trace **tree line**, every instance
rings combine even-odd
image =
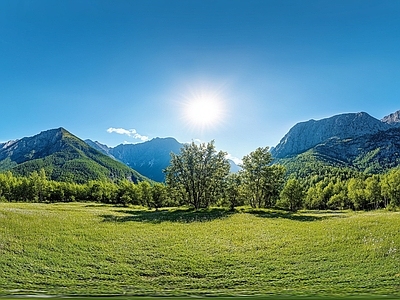
[[[139,205],[157,209],[163,206],[168,206],[173,205],[170,201],[167,191],[167,187],[161,183],[150,183],[147,181],[143,181],[136,184],[127,179],[114,182],[107,180],[91,180],[83,184],[68,182],[55,181],[47,179],[44,169],[42,169],[38,172],[34,171],[28,177],[15,176],[9,171],[4,173],[0,173],[0,202],[42,202],[46,203],[59,202],[66,202],[85,201],[125,205]]]
[[[272,164],[273,159],[267,147],[261,147],[243,157],[242,169],[236,173],[230,173],[230,166],[224,151],[216,151],[214,141],[199,144],[192,143],[183,145],[179,154],[171,154],[171,164],[164,170],[166,177],[165,184],[145,181],[134,183],[126,179],[115,182],[107,180],[92,180],[82,184],[49,180],[44,170],[36,171],[25,177],[15,176],[9,171],[0,174],[0,201],[47,202],[62,202],[87,201],[123,205],[138,205],[158,209],[162,207],[187,205],[197,209],[206,208],[210,206],[226,206],[233,210],[236,206],[249,205],[254,208],[272,208],[277,207],[293,211],[304,208],[309,209],[342,209],[367,210],[400,206],[400,169],[392,169],[389,173],[378,175],[369,175],[351,172],[333,172],[329,174],[287,178],[285,167],[278,164]]]
[[[225,158],[226,153],[221,151],[217,153],[213,142],[206,144],[197,145],[193,143],[185,145],[178,155],[172,154],[171,164],[166,170],[167,177],[166,183],[180,193],[182,199],[196,208],[207,207],[211,204],[228,206],[232,209],[237,206],[244,205],[249,205],[254,208],[270,208],[277,207],[293,211],[301,209],[341,209],[368,210],[382,208],[392,208],[400,206],[400,169],[396,168],[384,174],[365,174],[346,168],[331,167],[325,166],[314,171],[320,174],[308,176],[304,173],[296,174],[288,177],[284,166],[277,164],[272,164],[273,159],[267,147],[261,147],[243,157],[242,169],[237,173],[229,173],[229,165]]]

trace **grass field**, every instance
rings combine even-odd
[[[400,296],[400,213],[383,211],[365,212],[302,212],[293,214],[281,211],[269,210],[252,211],[247,208],[233,213],[217,208],[199,212],[187,210],[151,211],[86,203],[59,204],[0,203],[0,295],[123,295],[168,296],[201,295],[225,296],[232,295],[263,295],[267,296],[288,295],[336,296],[363,295],[380,297],[381,295]]]

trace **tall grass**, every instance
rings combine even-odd
[[[332,295],[400,295],[400,213],[380,211],[371,212],[302,212],[293,214],[279,211],[243,209],[234,213],[217,208],[199,212],[187,210],[150,211],[83,203],[57,204],[0,203],[0,295],[26,294],[79,295],[127,294],[132,295]]]

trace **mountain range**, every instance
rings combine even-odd
[[[293,166],[301,161],[307,160],[330,166],[348,167],[361,172],[372,173],[383,172],[400,164],[400,110],[379,120],[364,112],[342,114],[319,120],[311,120],[299,123],[292,127],[276,147],[271,149],[271,153],[276,162],[287,166],[288,170],[296,170]]]
[[[50,179],[60,181],[85,182],[89,180],[108,179],[115,180],[126,178],[135,182],[143,180],[151,180],[161,182],[165,181],[164,169],[170,164],[170,153],[178,154],[183,145],[173,138],[155,138],[146,142],[135,144],[122,144],[115,147],[110,147],[99,142],[88,139],[84,141],[62,128],[46,130],[32,137],[27,137],[17,140],[0,143],[0,172],[10,170],[16,174],[26,176],[34,171],[38,171],[43,168]],[[231,171],[235,172],[239,168],[231,161]]]
[[[165,138],[156,138],[142,143],[132,144],[121,144],[115,147],[111,147],[89,139],[85,140],[87,144],[101,152],[123,163],[139,172],[141,174],[155,181],[162,182],[165,180],[165,175],[163,171],[170,163],[171,153],[178,154],[183,145],[173,138],[169,137]],[[239,171],[240,167],[231,160],[228,159],[230,166],[230,170],[234,173]]]
[[[37,171],[43,168],[50,179],[62,181],[85,182],[89,180],[107,179],[116,180],[125,178],[135,182],[143,180],[164,181],[163,170],[169,165],[171,153],[179,153],[182,144],[172,138],[156,138],[149,141],[137,144],[123,144],[113,147],[89,140],[84,141],[62,128],[58,128],[45,131],[33,136],[0,144],[0,172],[9,170],[16,174],[27,176],[33,171]],[[305,174],[316,172],[321,168],[330,167],[348,168],[357,172],[372,173],[380,173],[400,165],[400,110],[379,120],[364,112],[341,114],[319,120],[311,120],[295,124],[281,140],[278,145],[270,150],[275,162],[282,164],[287,168],[288,173]],[[231,171],[235,172],[239,168],[231,161]]]

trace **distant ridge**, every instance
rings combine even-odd
[[[86,139],[85,142],[86,143],[93,148],[108,156],[109,156],[114,159],[116,158],[110,153],[111,148],[104,144],[101,144],[101,143],[97,141],[93,141],[89,139]]]
[[[146,179],[143,175],[121,163],[101,153],[88,145],[83,141],[63,128],[46,130],[32,137],[25,137],[18,140],[0,144],[0,171],[9,170],[16,174],[26,176],[34,171],[38,171],[43,168],[49,178],[53,180],[83,183],[89,180],[116,180],[126,178],[135,182]]]
[[[132,144],[122,144],[112,148],[98,142],[94,142],[90,140],[84,141],[94,148],[136,170],[141,174],[155,181],[162,182],[166,179],[163,170],[169,165],[171,157],[170,154],[173,153],[178,154],[183,145],[173,138],[170,137],[166,138],[156,138],[142,143]]]

